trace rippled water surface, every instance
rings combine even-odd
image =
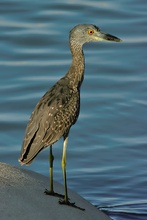
[[[124,43],[115,43],[107,42],[91,43],[84,46],[86,65],[84,82],[81,91],[81,110],[78,122],[71,128],[67,156],[67,166],[68,186],[88,200],[97,207],[105,211],[114,220],[138,219],[143,220],[147,219],[147,75],[146,71],[147,21],[147,1],[128,0],[92,1],[59,1],[47,0],[37,1],[0,0],[0,95],[0,161],[19,166],[17,159],[19,155],[25,129],[31,113],[41,96],[61,77],[66,73],[71,62],[71,57],[68,45],[68,33],[77,23],[92,23],[98,26],[104,31],[122,38]],[[48,176],[48,148],[39,154],[33,164],[27,168]],[[54,176],[56,181],[63,183],[61,167],[62,139],[54,145],[55,164],[54,169]]]

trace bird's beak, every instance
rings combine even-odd
[[[104,33],[100,31],[96,33],[98,34],[94,37],[99,41],[104,41],[102,40],[111,41],[118,42],[122,42],[122,40],[112,35],[105,33]]]

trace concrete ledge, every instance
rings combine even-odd
[[[29,220],[33,219],[38,220],[111,220],[107,215],[97,209],[84,199],[74,192],[70,190],[68,191],[69,193],[70,201],[75,203],[78,207],[85,208],[85,212],[80,210],[69,206],[61,205],[57,202],[60,200],[56,197],[48,196],[43,193],[45,188],[48,188],[49,183],[49,179],[44,176],[31,171],[27,171],[20,168],[9,165],[8,164],[0,163],[0,220],[14,220],[18,219],[25,220]],[[54,183],[55,191],[59,193],[63,194],[63,186],[55,182]]]

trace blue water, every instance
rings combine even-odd
[[[33,1],[23,0],[0,0],[0,95],[0,161],[19,166],[17,161],[20,151],[25,129],[31,113],[41,96],[61,77],[66,73],[71,62],[71,57],[68,45],[68,33],[77,23],[91,23],[97,25],[104,31],[123,39],[123,43],[113,43],[109,42],[91,43],[84,46],[85,57],[86,61],[85,78],[81,91],[81,110],[78,122],[71,128],[67,156],[67,168],[68,186],[88,200],[94,205],[107,213],[113,220],[147,220],[147,75],[146,71],[147,43],[147,1],[128,0],[90,1],[69,1],[37,0]],[[27,168],[48,176],[48,156],[49,148],[39,154],[33,164]],[[62,139],[54,145],[55,162],[54,167],[54,176],[56,181],[63,183],[61,167],[62,145]]]

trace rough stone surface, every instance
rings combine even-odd
[[[25,220],[29,220],[33,219],[38,220],[95,220],[111,220],[107,215],[100,211],[95,207],[93,206],[87,201],[71,190],[67,191],[69,192],[70,201],[75,203],[78,207],[85,208],[85,211],[79,210],[80,209],[58,204],[59,198],[50,196],[48,196],[43,193],[45,188],[48,188],[49,182],[48,178],[44,176],[31,171],[27,171],[20,168],[9,165],[8,164],[0,163],[0,220],[14,220],[18,219]],[[63,193],[63,186],[55,182],[54,183],[55,191],[59,193]]]

